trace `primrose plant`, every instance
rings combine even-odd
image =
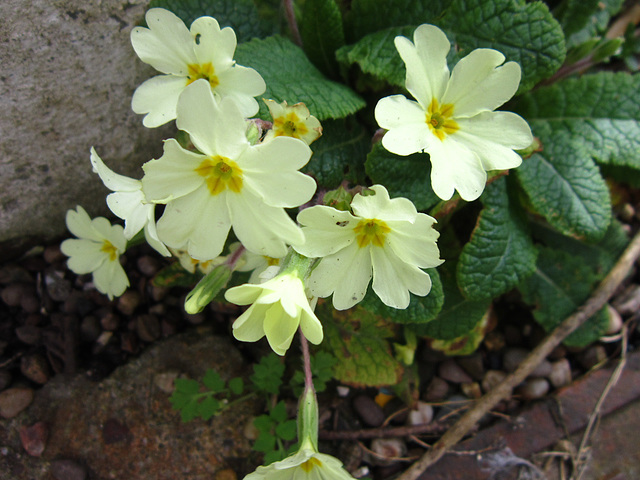
[[[275,354],[285,356],[298,333],[304,362],[304,386],[299,401],[297,450],[250,473],[245,479],[351,479],[339,460],[318,451],[318,411],[308,342],[339,357],[333,375],[346,383],[377,386],[398,383],[402,366],[412,360],[418,337],[429,337],[432,346],[454,354],[452,344],[473,350],[485,332],[492,299],[517,287],[526,301],[539,306],[539,298],[556,298],[534,279],[575,251],[558,233],[601,243],[614,252],[619,247],[610,218],[610,203],[594,170],[592,190],[563,189],[576,184],[575,169],[596,168],[581,157],[582,148],[571,136],[590,112],[631,117],[632,113],[605,102],[585,109],[571,103],[572,90],[587,91],[583,81],[526,92],[559,69],[565,54],[562,29],[543,3],[529,4],[524,23],[546,24],[548,38],[528,38],[538,30],[466,17],[455,0],[441,12],[427,7],[431,21],[415,27],[396,27],[392,11],[383,36],[366,22],[368,0],[354,1],[346,13],[332,0],[306,0],[301,18],[302,48],[276,32],[282,22],[260,19],[257,11],[242,14],[192,11],[198,2],[153,1],[152,5],[173,7],[190,25],[166,8],[150,8],[145,23],[131,32],[132,45],[140,59],[160,72],[136,88],[131,106],[149,129],[175,120],[177,135],[164,141],[162,156],[144,163],[142,179],[129,178],[112,171],[91,147],[89,163],[110,192],[106,205],[125,225],[111,225],[105,217],[91,219],[80,205],[67,213],[67,228],[77,237],[61,243],[71,271],[92,275],[95,287],[110,298],[121,295],[130,284],[119,260],[129,246],[142,240],[199,280],[184,301],[187,313],[199,312],[215,299],[249,307],[231,326],[235,339],[247,343],[265,338]],[[240,395],[244,389],[239,379],[228,384],[212,373],[205,380],[208,390],[203,404],[198,382],[181,382],[172,402],[189,410],[187,416],[208,418],[224,392]],[[532,63],[512,46],[502,52],[472,40],[472,32],[490,25],[497,44],[515,28],[523,35],[523,51],[538,45]],[[311,33],[322,31],[317,5],[326,5],[328,21],[339,24],[341,35],[317,38]],[[374,359],[374,379],[357,374],[362,350]],[[475,230],[463,237],[461,223],[480,210]],[[552,328],[554,321],[543,307],[534,315],[545,328]],[[634,81],[620,80],[619,96],[636,91]],[[510,103],[519,114],[497,110],[517,94],[522,95]],[[615,137],[603,146],[614,163]],[[544,165],[564,159],[546,179]],[[227,288],[231,281],[249,273],[249,282]],[[483,208],[464,210],[464,203],[478,199]],[[580,207],[589,210],[586,222],[573,213]],[[390,343],[403,331],[409,345]],[[578,304],[581,294],[572,290],[565,297]],[[289,32],[298,32],[294,15],[289,15]],[[611,93],[607,90],[596,99],[587,96],[584,102],[598,102]],[[248,15],[255,20],[251,29],[240,20]],[[557,202],[548,201],[555,184]],[[599,272],[609,264],[600,256]],[[552,105],[546,98],[565,98]],[[332,51],[329,59],[318,51]],[[385,58],[369,58],[372,51]]]

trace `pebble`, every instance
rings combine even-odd
[[[147,342],[152,342],[158,339],[161,333],[160,323],[157,317],[151,314],[145,314],[137,316],[135,324],[136,333],[141,340]]]
[[[204,312],[200,312],[195,314],[189,314],[185,312],[184,313],[184,317],[187,322],[192,325],[198,325],[202,324],[206,320],[206,316]]]
[[[640,285],[636,285],[629,288],[624,294],[620,296],[618,300],[613,303],[616,310],[622,315],[630,315],[640,310]]]
[[[353,407],[365,424],[370,427],[378,427],[384,422],[385,418],[382,408],[370,397],[366,395],[357,395],[353,401]]]
[[[501,351],[505,347],[506,341],[504,336],[500,331],[494,330],[487,334],[484,340],[484,344],[488,351]]]
[[[260,432],[254,423],[255,417],[249,419],[245,424],[243,428],[243,434],[247,439],[252,441],[256,440],[259,436]]]
[[[16,416],[30,405],[34,397],[34,393],[32,389],[25,387],[13,387],[15,388],[10,388],[0,393],[0,416],[6,419],[12,418]]]
[[[471,355],[457,358],[457,363],[475,380],[480,380],[483,378],[485,370],[484,367],[482,354],[479,351]]]
[[[609,322],[606,330],[604,335],[612,335],[616,334],[622,330],[623,324],[623,320],[619,312],[614,308],[610,305],[607,305],[607,309],[609,316]]]
[[[110,331],[114,331],[118,329],[120,325],[121,321],[119,316],[112,312],[105,312],[100,319],[100,324],[103,330]]]
[[[500,370],[488,370],[485,374],[481,383],[482,388],[484,392],[488,392],[492,390],[495,386],[502,382],[507,376],[507,374]]]
[[[81,322],[80,327],[80,332],[83,340],[88,342],[92,342],[96,340],[99,336],[101,332],[101,327],[100,322],[94,315],[90,315],[84,317]]]
[[[15,333],[18,339],[23,343],[27,345],[37,345],[41,342],[42,338],[42,331],[38,326],[32,325],[27,324],[16,328]]]
[[[125,315],[129,316],[133,314],[141,302],[141,297],[139,293],[134,290],[127,290],[118,298],[117,303],[117,309]]]
[[[604,346],[600,345],[592,345],[582,352],[577,356],[578,361],[585,370],[589,370],[597,365],[602,363],[606,361],[608,357]]]
[[[154,384],[163,392],[168,394],[172,394],[175,389],[174,381],[179,375],[179,371],[169,371],[165,372],[159,373],[154,376]]]
[[[85,480],[87,477],[87,472],[86,468],[75,461],[66,459],[59,459],[51,462],[51,475],[57,480]]]
[[[19,283],[13,283],[4,288],[0,293],[0,297],[5,304],[10,307],[16,307],[20,306],[22,297],[25,293],[29,286],[25,284]]]
[[[438,368],[438,373],[439,377],[449,382],[457,384],[464,383],[469,383],[474,380],[452,359],[448,359],[441,363]]]
[[[395,458],[402,457],[406,454],[407,450],[406,444],[403,440],[396,438],[376,438],[371,443],[371,450],[377,454],[376,456],[372,456],[372,463],[379,466],[390,465],[396,462]],[[391,460],[386,460],[387,457]]]
[[[524,399],[528,400],[532,400],[540,398],[547,394],[549,390],[550,386],[548,381],[544,378],[529,378],[517,389],[516,393]]]
[[[24,291],[20,300],[20,306],[24,312],[31,313],[31,314],[36,313],[40,310],[41,306],[40,300],[36,294],[31,290],[29,289]]]
[[[470,403],[469,399],[462,395],[456,394],[449,397],[445,403],[441,405],[436,416],[436,420],[440,420],[446,416],[447,422],[454,422],[461,417],[465,410],[464,407],[469,405]]]
[[[10,372],[6,370],[0,370],[0,391],[4,390],[10,385],[12,380],[12,376]]]
[[[409,410],[407,420],[407,425],[418,425],[427,424],[431,422],[433,418],[434,414],[433,407],[429,404],[422,401],[417,401],[415,407],[415,408]]]
[[[24,268],[20,266],[12,264],[5,264],[0,267],[0,285],[6,285],[18,283],[24,283],[28,284],[32,282],[33,278],[31,274]]]
[[[479,399],[482,395],[482,391],[478,382],[472,382],[470,383],[464,383],[460,385],[463,394],[472,399]]]
[[[503,359],[503,364],[504,368],[507,372],[511,372],[515,371],[524,359],[529,355],[529,351],[521,348],[511,348],[506,350]],[[530,376],[533,377],[545,377],[551,373],[551,363],[545,359],[537,366]]]
[[[148,255],[144,255],[139,257],[137,261],[137,268],[144,276],[148,277],[152,277],[159,271],[160,265],[157,259]]]
[[[61,252],[59,244],[47,246],[44,250],[43,255],[44,260],[49,264],[57,263],[65,259],[67,257]]]
[[[128,353],[134,354],[139,351],[139,342],[137,337],[134,333],[130,332],[125,332],[120,335],[121,350]]]
[[[94,303],[86,295],[79,291],[74,290],[64,302],[61,309],[64,313],[75,314],[82,316],[89,314],[95,309]]]
[[[438,377],[434,377],[429,384],[424,395],[424,399],[429,402],[437,402],[443,400],[446,396],[448,392],[449,387],[448,383],[444,380]]]
[[[25,377],[34,382],[43,385],[50,379],[51,374],[49,364],[44,356],[40,354],[34,354],[21,357],[20,370]]]
[[[551,383],[555,388],[559,388],[567,385],[571,383],[572,379],[571,367],[569,361],[565,358],[552,363],[552,368],[551,372],[548,376],[548,378]]]
[[[217,472],[215,475],[214,480],[237,480],[237,475],[234,470],[228,468]]]
[[[38,422],[30,426],[22,426],[19,431],[19,434],[22,445],[26,452],[31,456],[37,457],[41,456],[45,448],[48,436],[48,428],[44,422]]]
[[[49,270],[44,274],[44,279],[47,291],[52,300],[59,302],[64,302],[72,294],[72,286],[70,281],[65,279],[62,272],[55,270]]]

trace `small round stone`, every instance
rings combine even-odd
[[[382,408],[370,397],[366,395],[359,395],[353,399],[353,406],[360,417],[365,424],[371,427],[378,427],[384,422],[385,418]]]
[[[569,361],[565,358],[552,363],[552,367],[551,372],[548,376],[550,383],[556,388],[560,388],[567,385],[571,383],[572,379],[571,367]]]
[[[377,454],[376,456],[372,458],[372,463],[379,465],[389,465],[395,462],[396,458],[404,456],[407,451],[407,447],[404,441],[398,438],[375,438],[371,444],[371,450]]]
[[[34,394],[32,389],[25,387],[13,387],[15,388],[10,388],[0,393],[0,416],[6,419],[12,418],[16,416],[30,405],[33,400]]]
[[[438,377],[434,377],[429,384],[426,390],[424,397],[426,401],[431,402],[435,402],[443,400],[446,396],[448,392],[449,388],[449,384],[444,380]]]
[[[523,399],[527,400],[531,400],[538,399],[544,396],[548,392],[550,387],[548,381],[544,378],[528,378],[522,386],[518,387],[517,392]]]
[[[51,462],[51,475],[57,480],[85,480],[87,476],[87,471],[85,467],[75,461],[66,459],[59,459]]]
[[[488,392],[492,390],[496,386],[504,380],[508,376],[505,372],[498,370],[488,370],[485,374],[481,384],[482,388],[484,392]]]
[[[431,422],[433,418],[434,414],[433,407],[429,404],[425,402],[419,401],[415,404],[415,408],[409,410],[407,421],[407,425],[416,425],[427,424]]]
[[[26,452],[31,456],[37,457],[41,456],[45,449],[48,436],[48,428],[44,422],[38,422],[30,426],[22,426],[19,431],[19,435],[21,440],[22,445]]]
[[[447,381],[453,383],[457,384],[464,383],[469,383],[474,380],[452,359],[448,359],[441,363],[438,368],[438,376]]]

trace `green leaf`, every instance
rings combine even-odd
[[[280,423],[285,422],[288,418],[285,402],[281,400],[270,410],[269,415],[276,423]]]
[[[405,26],[409,24],[419,25],[423,23],[433,23],[451,2],[450,0],[398,0],[390,1],[368,0],[353,0],[350,11],[345,18],[346,30],[350,42],[357,40],[368,34],[390,27]]]
[[[390,322],[402,324],[419,324],[429,322],[436,318],[442,308],[444,301],[444,295],[440,277],[436,269],[425,269],[432,281],[432,286],[431,290],[427,296],[422,297],[411,295],[409,306],[405,309],[395,309],[384,304],[372,290],[369,290],[360,305],[365,309],[381,317]]]
[[[221,27],[231,26],[236,33],[239,42],[243,42],[255,37],[261,37],[266,35],[267,27],[259,17],[254,3],[250,0],[150,0],[149,8],[159,7],[170,10],[183,20],[188,28],[196,18],[203,16],[210,16],[216,18]]]
[[[253,446],[253,450],[265,453],[268,453],[273,451],[276,445],[276,438],[273,434],[266,432],[261,432],[255,442]]]
[[[490,319],[490,315],[488,311],[471,330],[460,336],[452,339],[432,339],[429,343],[430,348],[440,351],[449,356],[460,356],[473,354],[480,345],[489,329]]]
[[[326,388],[326,383],[330,381],[333,377],[333,368],[336,364],[337,360],[335,356],[328,352],[320,351],[315,355],[311,355],[310,359],[314,388],[317,393],[323,392]],[[305,380],[303,371],[297,370],[292,377],[290,381],[295,396],[299,397],[303,393]]]
[[[239,377],[235,377],[230,380],[228,384],[229,388],[232,393],[236,395],[240,395],[243,391],[244,387],[244,383],[243,379]]]
[[[275,443],[274,446],[271,450],[272,451],[267,451],[264,456],[263,464],[266,466],[270,465],[270,464],[284,459],[284,454],[285,453],[280,450],[276,450],[272,449],[275,448]]]
[[[596,10],[591,8],[592,0],[587,0],[582,2],[584,10],[588,10],[590,14],[583,27],[574,32],[567,32],[567,47],[574,47],[602,34],[607,30],[611,17],[619,12],[625,0],[602,0],[598,1]],[[579,4],[576,8],[580,8]]]
[[[548,123],[541,122],[533,124],[533,130],[542,142],[544,150],[533,155],[514,171],[534,210],[546,218],[548,222],[564,234],[591,241],[597,241],[604,236],[611,220],[611,204],[607,187],[598,169],[582,144],[564,130],[558,129],[554,131]]]
[[[296,420],[288,420],[287,422],[281,423],[276,426],[275,432],[278,437],[286,441],[290,441],[296,438],[297,430],[297,425]]]
[[[535,134],[543,126],[542,132],[550,137],[544,143],[545,150],[548,143],[558,143],[556,136],[563,132],[562,142],[568,137],[582,146],[573,156],[592,157],[599,163],[630,167],[640,169],[640,98],[640,75],[631,75],[624,73],[601,72],[595,74],[566,79],[551,86],[542,87],[519,98],[514,109],[530,122]]]
[[[336,188],[345,180],[355,184],[364,183],[365,179],[364,166],[364,160],[370,146],[370,137],[364,127],[352,117],[336,120],[327,120],[322,123],[323,135],[311,146],[313,154],[308,164],[301,171],[314,177],[320,186],[329,189]]]
[[[445,300],[442,309],[436,318],[428,323],[412,325],[411,328],[419,335],[423,335],[435,340],[456,340],[472,332],[477,325],[483,322],[488,313],[491,303],[490,299],[476,300],[468,300],[463,297],[457,287],[451,259],[443,264],[448,268],[441,268],[440,272],[443,286]]]
[[[379,79],[385,80],[395,86],[405,87],[406,68],[394,45],[394,38],[399,35],[412,39],[416,25],[400,27],[392,27],[367,35],[354,44],[344,46],[336,51],[337,60],[346,65],[357,64],[363,72],[370,74]]]
[[[344,35],[342,17],[340,10],[335,0],[306,0],[304,4],[302,19],[300,23],[300,32],[305,53],[318,69],[330,77],[336,77],[338,73],[338,68],[335,56],[335,51],[344,44]]]
[[[536,270],[520,287],[525,301],[535,306],[533,313],[536,320],[546,331],[550,331],[560,324],[564,319],[576,311],[588,298],[599,277],[597,273],[579,257],[564,251],[542,247],[540,251]],[[608,314],[604,307],[567,338],[564,343],[570,346],[585,346],[599,339],[605,332],[608,325]]]
[[[221,376],[216,371],[212,369],[208,369],[205,374],[203,378],[203,383],[211,392],[216,393],[223,391],[225,387],[225,383]]]
[[[236,60],[239,64],[256,69],[263,77],[268,87],[263,97],[273,99],[279,102],[286,101],[290,104],[304,102],[312,114],[320,120],[342,118],[354,113],[365,106],[365,102],[353,91],[346,86],[329,80],[310,62],[303,51],[289,40],[280,36],[274,36],[263,39],[254,39],[238,46],[236,53]],[[270,119],[267,107],[262,102],[258,116],[264,119]]]
[[[365,165],[366,172],[374,184],[378,183],[385,185],[391,197],[405,197],[412,201],[418,210],[424,211],[441,201],[433,191],[430,178],[431,166],[428,154],[418,153],[404,157],[393,154],[384,149],[381,143],[376,143],[367,157]]]
[[[284,373],[285,367],[280,358],[273,353],[271,353],[262,357],[258,363],[254,365],[254,372],[250,379],[254,385],[257,391],[260,391],[272,394],[278,394],[282,381],[282,377]]]
[[[487,186],[481,198],[484,206],[470,240],[463,248],[457,267],[458,284],[466,297],[473,300],[492,299],[512,289],[535,270],[535,265],[537,252],[533,245],[523,213],[515,202],[511,202],[507,188],[507,179],[502,177]]]
[[[441,20],[441,26],[456,43],[459,47],[459,56],[467,55],[472,50],[478,48],[493,48],[503,53],[508,61],[517,61],[522,68],[522,77],[519,92],[527,91],[540,81],[551,76],[563,63],[566,53],[562,28],[552,16],[545,4],[541,2],[526,3],[514,0],[454,0]]]
[[[601,0],[564,0],[554,12],[556,17],[560,23],[567,37],[585,27],[593,15],[600,11]]]
[[[275,423],[273,419],[268,415],[263,414],[255,418],[253,422],[254,426],[258,429],[259,432],[264,433],[270,433],[274,427]]]
[[[336,357],[337,361],[334,371],[335,378],[341,382],[355,386],[375,386],[392,385],[398,382],[402,373],[402,366],[394,357],[389,343],[386,339],[393,335],[393,326],[389,323],[358,306],[347,311],[339,311],[332,309],[330,303],[326,302],[318,306],[325,331],[325,339],[321,345]]]
[[[220,406],[220,402],[216,399],[212,397],[206,397],[203,401],[199,403],[197,408],[198,414],[204,421],[208,420],[219,410]]]

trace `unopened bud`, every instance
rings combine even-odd
[[[228,266],[223,264],[215,268],[200,280],[200,281],[187,296],[185,302],[185,311],[190,314],[195,314],[201,312],[205,306],[209,304],[227,283],[231,275],[232,271]]]

